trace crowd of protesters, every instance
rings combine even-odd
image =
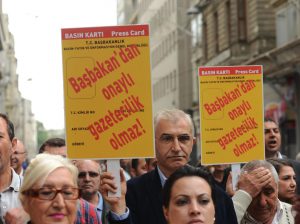
[[[133,224],[179,224],[192,223],[215,224],[244,224],[248,223],[285,224],[300,223],[300,196],[299,198],[300,163],[281,154],[281,135],[278,125],[274,120],[266,119],[264,123],[265,137],[265,150],[266,160],[253,160],[243,165],[236,187],[232,185],[232,176],[229,165],[220,164],[206,167],[200,164],[196,167],[189,165],[190,155],[195,142],[194,127],[191,117],[182,110],[172,109],[159,111],[154,118],[155,148],[155,158],[121,159],[120,182],[121,194],[118,198],[109,196],[109,192],[114,193],[118,190],[115,178],[105,167],[105,161],[89,160],[68,160],[67,155],[67,148],[65,140],[60,138],[51,138],[44,142],[39,148],[37,156],[30,161],[26,170],[23,165],[26,160],[26,149],[22,140],[17,138],[14,133],[14,126],[7,115],[0,113],[0,223],[13,224],[35,223],[42,224],[50,223]]]

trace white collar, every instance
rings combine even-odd
[[[273,219],[272,224],[279,224],[279,222],[283,214],[283,206],[280,200],[278,198],[277,201],[277,209],[275,215]],[[247,211],[244,217],[245,219],[245,220],[249,221],[253,224],[262,224],[262,223],[253,218]],[[248,222],[241,222],[244,223],[250,223]]]
[[[161,183],[162,187],[163,187],[167,179],[167,177],[163,174],[158,165],[157,164],[157,168]]]

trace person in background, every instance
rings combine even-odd
[[[124,172],[124,173],[126,180],[132,179],[131,178],[130,174],[131,164],[131,159],[120,159],[120,165]]]
[[[64,139],[60,138],[51,138],[47,140],[40,146],[39,150],[39,154],[43,153],[47,153],[56,155],[60,155],[64,157],[68,156],[67,155],[66,144]]]
[[[12,155],[11,160],[11,165],[13,169],[14,169],[17,174],[23,176],[24,173],[23,166],[22,166],[26,159],[26,150],[24,145],[22,141],[18,139],[17,140],[17,144],[15,150]]]
[[[227,181],[228,181],[228,177],[230,173],[229,165],[225,164],[221,164],[223,165],[211,165],[207,167],[211,173],[212,174],[214,183],[216,184],[225,191],[226,191]]]
[[[174,109],[159,111],[154,118],[155,138],[155,145],[157,164],[155,169],[141,176],[129,180],[124,188],[121,192],[121,197],[115,202],[118,206],[117,217],[109,213],[109,220],[111,224],[116,223],[127,223],[131,220],[133,223],[152,224],[164,224],[167,222],[164,215],[162,203],[162,190],[166,180],[179,168],[187,164],[189,160],[193,145],[195,143],[193,122],[190,116],[182,110]],[[216,193],[218,200],[216,204],[216,224],[233,224],[237,223],[236,217],[231,198],[220,188],[216,188]],[[100,186],[101,192],[105,200],[112,200],[106,196],[109,191],[115,193],[117,188],[111,173],[105,172],[101,174],[101,182]],[[126,201],[123,200],[125,192],[126,194]]]
[[[140,159],[132,159],[131,162],[131,168],[130,173],[131,177],[135,177],[140,176],[146,173],[147,172],[146,167],[146,162],[144,158]]]
[[[291,162],[294,168],[294,170],[296,174],[296,181],[297,185],[300,186],[300,168],[300,162],[297,161],[290,158],[288,158],[280,153],[281,145],[281,135],[278,123],[273,120],[273,119],[269,118],[265,118],[264,125],[264,131],[265,151],[266,159],[273,158],[280,158],[278,159],[286,158]],[[297,190],[297,194],[300,194],[300,187],[295,190]]]
[[[157,159],[155,158],[148,158],[144,159],[146,160],[146,168],[147,172],[149,172],[153,170],[155,170],[157,163]]]
[[[19,190],[22,184],[22,177],[17,174],[11,166],[11,157],[15,150],[17,144],[17,140],[15,136],[14,127],[13,123],[10,121],[7,115],[0,113],[0,221],[3,223],[14,223],[23,224],[28,219],[28,215],[24,211],[18,197],[19,195]]]
[[[295,200],[292,207],[292,211],[295,219],[295,224],[299,224],[300,222],[300,196],[296,196]]]
[[[297,162],[300,162],[300,152],[298,152],[295,159]]]
[[[213,224],[215,220],[215,197],[213,187],[213,181],[210,174],[202,168],[196,168],[186,165],[178,169],[167,179],[163,189],[163,198],[162,196],[164,214],[168,223],[171,224],[187,224],[192,223]]]
[[[279,200],[290,204],[293,204],[293,200],[295,199],[296,195],[296,177],[292,163],[290,162],[286,159],[267,159],[267,161],[271,163],[275,168],[278,174],[279,178],[278,190],[278,194]]]
[[[20,199],[25,210],[30,216],[30,223],[36,224],[57,223],[74,224],[76,219],[76,212],[79,195],[79,189],[77,183],[77,178],[78,172],[75,166],[66,159],[61,156],[48,154],[38,154],[31,162],[24,175],[24,181],[21,187]],[[97,214],[95,217],[91,217],[91,223],[97,223]]]
[[[100,185],[100,166],[98,162],[93,160],[77,160],[75,164],[78,170],[78,185],[81,190],[81,197],[87,201],[95,206],[98,214],[101,219],[103,224],[108,222],[107,221],[105,215],[105,209],[104,202],[102,196],[98,190]]]
[[[249,162],[242,167],[240,176],[237,185],[237,190],[232,198],[234,203],[234,206],[238,220],[238,223],[244,224],[251,223],[259,223],[294,224],[294,219],[291,210],[291,205],[280,201],[278,198],[278,175],[274,167],[268,162],[264,160],[254,160]]]
[[[282,154],[280,153],[281,143],[281,135],[280,130],[278,125],[275,121],[270,118],[265,118],[264,123],[264,128],[265,148],[265,152],[266,158],[283,158]]]

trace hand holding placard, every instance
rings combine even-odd
[[[126,184],[126,180],[122,169],[120,169],[120,161],[118,160],[108,160],[107,163],[107,172],[103,172],[101,176],[101,180],[100,189],[99,189],[104,199],[110,206],[110,210],[119,215],[124,214],[126,210],[126,204],[125,197],[127,188]]]
[[[110,191],[108,191],[108,197],[119,197],[121,196],[121,192],[120,175],[120,160],[107,160],[107,171],[111,173],[114,179],[114,183],[115,187],[116,187],[114,192]]]

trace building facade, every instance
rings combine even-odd
[[[300,0],[272,0],[268,2],[274,10],[274,20],[276,36],[276,43],[274,48],[248,61],[249,64],[263,64],[264,66],[265,84],[267,91],[265,91],[265,114],[274,118],[279,122],[282,134],[283,145],[282,152],[291,158],[294,158],[300,151],[300,91],[299,87],[300,81]]]
[[[299,48],[300,40],[300,0],[192,0],[188,1],[172,0],[142,0],[124,1],[118,0],[118,24],[150,23],[151,57],[154,112],[162,108],[175,107],[188,111],[193,117],[199,142],[200,142],[199,95],[198,80],[197,75],[199,66],[236,65],[263,65],[264,75],[264,99],[265,115],[273,118],[279,122],[282,132],[283,143],[282,152],[293,159],[300,150],[300,89],[295,87],[300,84]]]
[[[8,25],[8,16],[2,12],[2,0],[0,0],[0,112],[3,113],[8,114],[10,118],[13,122],[15,126],[15,133],[16,137],[23,141],[28,152],[28,157],[31,158],[36,154],[37,143],[37,139],[36,122],[33,114],[31,108],[31,102],[28,100],[23,98],[19,90],[18,76],[16,72],[17,63],[17,59],[15,58],[14,41],[13,35],[9,32]]]
[[[194,102],[193,101],[193,70],[191,62],[191,43],[193,36],[190,27],[190,17],[187,12],[190,7],[191,1],[165,0],[151,0],[129,1],[124,1],[118,0],[118,24],[149,24],[150,28],[150,41],[151,63],[152,84],[153,96],[153,109],[154,113],[162,109],[171,108],[179,108],[189,113],[193,116],[192,110]],[[197,149],[195,148],[193,158],[197,157]]]
[[[295,86],[300,84],[299,75],[299,58],[300,54],[299,45],[300,0],[200,0],[194,2],[194,6],[197,8],[202,17],[202,39],[201,37],[202,54],[197,59],[202,66],[225,65],[263,65],[264,75],[264,96],[265,116],[271,117],[278,121],[281,128],[283,141],[282,152],[291,158],[295,158],[296,153],[300,151],[300,123],[299,108],[300,96],[299,91]]]
[[[154,0],[150,1],[144,0],[139,1],[132,1],[130,6],[127,4],[131,1],[119,1],[119,11],[118,24],[133,24],[137,23],[150,25],[151,58],[153,89],[154,112],[164,108],[179,108],[186,110],[190,109],[192,102],[192,86],[190,56],[190,46],[191,36],[189,19],[186,13],[189,7],[189,1],[163,0]]]

